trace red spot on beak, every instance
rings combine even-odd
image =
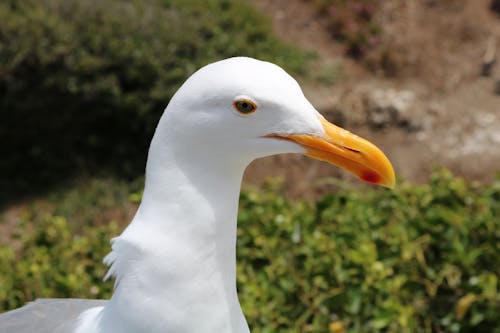
[[[376,172],[369,170],[363,172],[360,177],[363,181],[370,183],[377,184],[380,182],[381,178]]]

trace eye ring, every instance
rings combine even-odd
[[[246,99],[239,99],[235,101],[234,101],[233,105],[236,110],[237,111],[243,115],[247,115],[252,113],[256,111],[257,107],[253,101]]]

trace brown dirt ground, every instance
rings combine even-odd
[[[500,170],[500,95],[494,93],[495,81],[500,79],[500,66],[494,67],[492,77],[480,76],[482,60],[488,41],[497,39],[497,58],[500,51],[500,19],[488,9],[489,0],[430,1],[406,0],[383,1],[377,18],[384,31],[383,38],[398,66],[397,74],[390,77],[369,71],[359,63],[344,56],[343,46],[332,39],[323,21],[310,1],[300,0],[253,0],[257,7],[270,15],[275,33],[283,39],[315,52],[319,55],[315,70],[319,72],[333,64],[341,69],[341,78],[334,85],[320,84],[315,80],[300,82],[306,95],[326,117],[369,139],[383,149],[393,162],[398,177],[415,182],[425,182],[434,166],[444,166],[469,179],[490,182]],[[314,196],[330,189],[335,178],[352,180],[349,175],[326,164],[297,156],[276,156],[255,161],[246,172],[245,182],[259,183],[269,176],[284,177],[286,194],[292,197]],[[366,95],[377,89],[388,89],[411,92],[415,96],[413,109],[407,116],[410,121],[418,124],[418,131],[396,126],[390,126],[380,129],[371,128],[364,119],[363,101]]]

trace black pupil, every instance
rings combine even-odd
[[[238,104],[240,112],[251,112],[253,110],[253,106],[250,103],[246,102],[239,102]]]

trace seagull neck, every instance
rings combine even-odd
[[[130,304],[140,299],[148,299],[148,304],[140,303],[141,308],[151,306],[157,309],[184,308],[182,315],[174,316],[166,310],[158,319],[159,328],[173,328],[178,320],[194,325],[192,331],[205,332],[249,332],[239,304],[236,288],[236,226],[239,192],[245,163],[231,163],[223,154],[194,147],[184,147],[160,146],[159,142],[169,142],[155,136],[150,149],[146,173],[146,182],[142,202],[135,218],[113,246],[117,258],[113,264],[119,266],[120,256],[127,256],[127,250],[120,251],[119,243],[125,241],[132,244],[140,253],[127,261],[126,267],[117,273],[118,286],[113,297],[115,308],[123,308],[130,314]],[[200,329],[191,318],[199,318],[208,329]],[[141,271],[141,278],[137,280],[135,273]]]
[[[178,226],[182,224],[199,224],[215,223],[225,227],[236,226],[238,203],[241,182],[244,170],[247,164],[243,161],[230,161],[225,151],[208,150],[203,147],[176,147],[166,146],[155,150],[153,155],[152,150],[157,147],[156,140],[153,140],[147,165],[145,187],[140,209],[140,213],[148,216],[141,223],[161,224],[157,227],[166,227],[170,228],[171,224]],[[201,212],[205,214],[199,216]]]

